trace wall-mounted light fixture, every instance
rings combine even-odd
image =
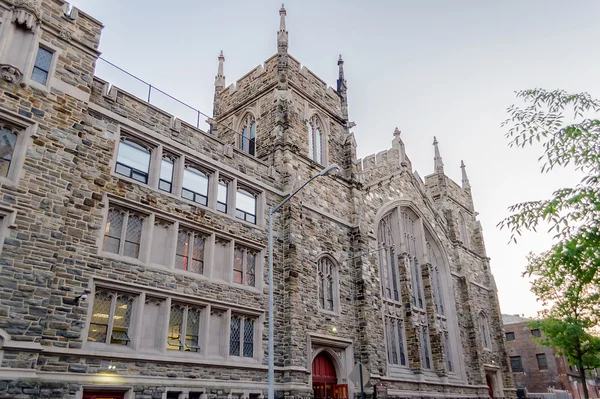
[[[91,291],[89,289],[85,289],[80,295],[74,298],[63,298],[63,303],[71,305],[79,305],[80,300],[81,301],[86,301],[87,298]]]

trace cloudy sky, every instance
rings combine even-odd
[[[513,103],[515,90],[539,87],[600,95],[597,16],[600,12],[600,2],[594,0],[571,2],[556,0],[500,1],[482,0],[428,1],[291,0],[286,3],[290,53],[335,88],[338,54],[343,54],[348,85],[350,117],[357,125],[353,130],[357,138],[359,158],[389,148],[395,126],[401,130],[408,154],[421,177],[433,172],[433,135],[438,137],[447,175],[460,182],[460,159],[464,160],[473,189],[475,206],[483,226],[487,248],[496,280],[503,313],[533,316],[540,307],[529,290],[529,283],[521,277],[528,251],[540,251],[552,244],[550,234],[527,234],[516,244],[507,245],[509,233],[497,229],[496,224],[507,215],[507,207],[513,203],[546,197],[557,188],[574,185],[579,177],[572,171],[561,171],[541,176],[537,160],[540,148],[524,149],[508,148],[501,123],[506,117],[506,107]],[[72,4],[101,21],[105,26],[100,47],[103,57],[207,114],[212,115],[213,85],[219,51],[224,50],[227,84],[231,83],[275,53],[280,2],[268,0],[234,1],[181,0],[170,2],[151,0],[73,0]],[[142,85],[131,80],[124,80],[100,62],[96,74],[143,97],[145,92]]]

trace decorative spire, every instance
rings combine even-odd
[[[341,98],[341,106],[343,117],[347,122],[348,118],[347,85],[344,75],[344,69],[343,67],[344,63],[341,53],[337,64],[339,68],[339,74],[337,82],[337,91]]]
[[[284,49],[287,53],[288,37],[288,33],[286,29],[286,21],[285,23],[286,11],[283,3],[279,11],[280,19],[280,26],[277,37],[278,45],[278,49],[280,52]]]
[[[401,131],[397,128],[399,127],[396,127],[393,133],[393,134],[395,138],[399,138],[401,134]]]
[[[462,171],[462,188],[465,190],[470,190],[471,188],[469,180],[467,176],[465,165],[463,161],[461,159],[461,165],[460,167]]]
[[[442,158],[439,151],[437,138],[434,135],[434,142],[433,142],[435,154],[434,161],[434,167],[435,171],[443,174],[444,172],[444,166]]]
[[[215,78],[215,87],[218,91],[219,90],[223,89],[225,86],[224,65],[225,58],[224,57],[222,49],[218,58],[218,72]]]

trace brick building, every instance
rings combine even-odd
[[[531,394],[548,392],[549,389],[569,391],[574,399],[580,399],[584,398],[581,376],[577,366],[570,366],[565,356],[558,355],[556,350],[542,345],[537,342],[535,337],[542,337],[540,329],[531,329],[529,325],[531,319],[510,315],[502,315],[503,319],[506,342],[506,348],[509,356],[515,388]],[[586,371],[586,380],[590,398],[600,398],[600,380],[598,370]]]
[[[315,180],[275,216],[275,386],[277,395],[348,394],[356,392],[347,375],[358,360],[371,372],[370,393],[376,384],[378,396],[470,397],[515,395],[506,352],[496,291],[464,166],[461,186],[447,177],[436,141],[433,173],[422,179],[414,172],[397,128],[387,150],[358,160],[347,105],[347,88],[341,56],[336,90],[330,87],[288,53],[285,9],[281,8],[276,54],[231,85],[225,84],[223,55],[218,58],[213,115],[207,132],[95,76],[102,23],[61,0],[0,0],[0,311],[0,397],[37,398],[257,398],[266,395],[267,353],[267,210],[328,164],[340,164],[340,174]]]

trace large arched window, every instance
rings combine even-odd
[[[337,269],[333,261],[327,257],[322,257],[317,263],[317,274],[318,296],[318,307],[323,310],[330,311],[336,311],[338,294],[337,293]]]
[[[249,113],[243,118],[243,122],[241,126],[241,136],[239,146],[241,150],[251,155],[255,155],[256,141],[256,123],[255,118]]]
[[[380,277],[382,288],[384,330],[388,363],[392,370],[397,366],[409,366],[409,353],[406,338],[411,335],[419,338],[421,367],[432,370],[438,367],[433,360],[440,355],[446,358],[445,368],[448,373],[463,373],[463,368],[458,347],[460,340],[455,308],[452,301],[452,280],[444,253],[436,234],[432,233],[426,220],[412,206],[396,206],[380,218],[377,230]],[[411,313],[411,322],[405,321],[404,316]],[[429,317],[430,311],[435,314],[435,318]],[[425,300],[433,296],[433,301]],[[410,309],[404,309],[407,303]]]
[[[487,349],[491,349],[491,339],[488,320],[486,315],[482,312],[481,311],[478,318],[479,323],[480,335],[481,335],[482,343],[483,348]]]
[[[308,128],[308,139],[309,157],[314,161],[323,164],[323,132],[319,118],[315,115],[307,122]]]

